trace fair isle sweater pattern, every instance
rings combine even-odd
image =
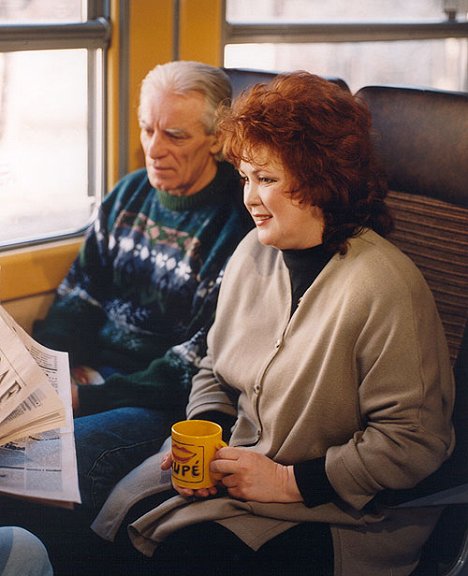
[[[221,164],[216,177],[205,189],[190,197],[176,197],[151,187],[144,170],[140,170],[125,177],[105,200],[78,256],[58,290],[56,299],[46,319],[35,327],[35,336],[46,345],[70,351],[72,364],[85,363],[97,368],[103,366],[115,368],[119,374],[110,377],[98,392],[92,392],[94,409],[98,406],[102,409],[118,405],[161,403],[161,398],[150,398],[147,393],[142,395],[139,387],[173,386],[170,403],[184,402],[194,373],[206,351],[206,334],[213,321],[218,293],[226,262],[240,240],[251,226],[242,203],[236,174],[228,164]],[[177,390],[183,392],[177,401]]]

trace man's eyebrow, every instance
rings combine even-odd
[[[138,119],[139,125],[142,126],[147,126],[148,124],[143,117],[139,116]]]

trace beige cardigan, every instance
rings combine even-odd
[[[181,526],[210,519],[219,521],[255,549],[287,528],[301,521],[323,521],[331,524],[335,551],[335,576],[408,575],[417,563],[419,551],[439,516],[439,508],[365,510],[365,505],[383,488],[409,488],[435,470],[452,452],[454,440],[450,419],[453,403],[453,379],[444,334],[430,290],[414,265],[397,248],[370,230],[351,240],[347,256],[334,256],[304,295],[293,317],[289,317],[291,297],[289,276],[280,251],[259,244],[255,230],[246,237],[230,260],[221,289],[215,324],[209,334],[209,352],[195,378],[187,412],[190,419],[210,409],[238,415],[230,445],[248,446],[285,465],[326,455],[326,473],[341,500],[309,509],[302,504],[243,502],[228,497],[190,503],[177,496],[135,522],[129,530],[136,547],[150,555],[159,540]]]

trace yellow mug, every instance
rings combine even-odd
[[[222,427],[215,423],[203,420],[184,420],[174,424],[171,431],[172,443],[172,478],[175,485],[184,488],[198,489],[214,486],[215,482],[209,468],[217,449],[227,445],[222,439]]]

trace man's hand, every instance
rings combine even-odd
[[[79,414],[79,385],[98,385],[104,383],[104,380],[99,372],[88,366],[84,365],[79,365],[71,368],[71,385],[72,405],[74,417]]]
[[[78,386],[74,380],[72,376],[71,378],[71,389],[72,407],[74,416],[77,416],[79,413],[79,401]]]
[[[94,369],[88,366],[84,365],[79,365],[71,368],[71,376],[73,381],[80,385],[98,385],[104,383],[104,380],[100,373]]]

